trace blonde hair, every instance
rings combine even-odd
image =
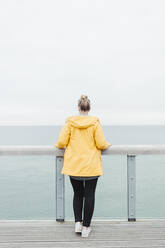
[[[78,106],[79,106],[81,111],[89,111],[91,107],[90,106],[90,100],[89,100],[87,95],[81,95],[80,99],[78,101]]]

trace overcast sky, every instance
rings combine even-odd
[[[165,0],[140,0],[136,1],[128,0],[32,0],[8,0],[0,2],[0,125],[44,124],[63,125],[65,120],[69,116],[78,114],[77,104],[81,94],[87,94],[91,102],[91,110],[88,115],[98,116],[103,125],[120,124],[165,124],[165,34],[164,30],[165,24]]]

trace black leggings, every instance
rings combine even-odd
[[[83,221],[83,227],[84,226],[85,226],[89,227],[90,225],[94,209],[95,201],[95,191],[98,179],[99,178],[83,181],[77,180],[70,177],[69,176],[70,180],[71,184],[72,184],[74,192],[73,201],[73,207],[75,219],[75,222],[80,221],[80,222]],[[83,200],[83,196],[84,198],[84,203],[83,220],[82,219]]]

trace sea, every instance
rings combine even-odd
[[[55,171],[55,155],[25,155],[13,155],[0,156],[0,220],[56,220],[56,190],[55,183],[56,178]],[[109,220],[116,219],[127,220],[127,155],[102,155],[102,164],[104,173],[98,180],[95,195],[95,205],[92,219],[99,220]],[[165,155],[136,155],[136,219],[165,218]],[[113,145],[165,145],[165,125],[106,125],[102,126],[106,140]],[[62,126],[36,126],[12,126],[0,126],[0,146],[52,146],[57,142]],[[65,220],[74,220],[73,201],[73,189],[68,175],[65,175]]]

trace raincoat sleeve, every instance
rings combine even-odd
[[[70,138],[70,130],[69,125],[67,121],[66,119],[65,124],[60,133],[58,139],[57,143],[53,144],[55,145],[52,145],[60,149],[66,147],[68,145]]]
[[[98,121],[94,134],[95,141],[96,145],[97,148],[101,150],[107,149],[108,147],[112,145],[111,143],[106,141],[105,138],[103,130],[100,124],[100,121]]]

